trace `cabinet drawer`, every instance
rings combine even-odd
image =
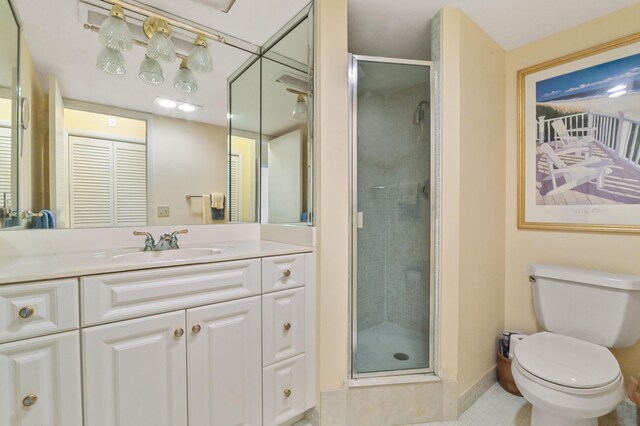
[[[305,354],[289,359],[265,368],[263,374],[263,426],[278,425],[304,412],[306,403],[305,373]]]
[[[299,287],[304,285],[305,277],[305,254],[288,255],[262,258],[262,291],[265,293]]]
[[[23,340],[0,345],[0,425],[13,425],[82,426],[79,335],[78,330],[65,333]]]
[[[76,279],[63,279],[65,280],[46,281],[3,286],[0,286],[0,343],[30,337],[74,329],[78,327],[78,285]]]
[[[305,352],[305,301],[304,288],[276,292],[263,296],[262,304],[263,310],[263,362],[265,366]]]
[[[89,325],[136,317],[255,295],[260,294],[260,259],[247,260],[180,267],[162,268],[150,270],[100,275],[81,278],[82,325]]]

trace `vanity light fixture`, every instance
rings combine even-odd
[[[204,35],[200,33],[194,41],[194,46],[189,53],[188,58],[188,66],[192,71],[207,73],[213,71],[213,66],[212,57],[209,51],[206,39]]]
[[[152,59],[158,61],[175,62],[176,56],[175,47],[171,38],[171,31],[166,21],[160,18],[154,17],[147,17],[143,24],[143,31],[145,35],[149,40],[148,42],[146,55]]]
[[[120,75],[125,74],[126,70],[124,59],[121,51],[114,49],[110,47],[104,47],[99,54],[96,63],[97,67],[101,70],[107,73],[116,75]]]
[[[179,91],[187,93],[193,93],[197,91],[198,87],[197,82],[193,73],[187,65],[187,60],[183,59],[174,80],[174,87]]]
[[[143,61],[140,66],[139,73],[139,78],[144,81],[151,84],[161,84],[165,80],[162,68],[159,63],[155,60],[146,55]]]
[[[127,51],[132,49],[133,43],[130,31],[125,21],[124,11],[121,5],[117,4],[114,4],[107,19],[102,24],[99,31],[98,40],[106,47],[119,51]]]
[[[297,99],[292,115],[294,119],[302,121],[306,121],[308,118],[308,106],[305,100],[305,96],[309,96],[307,93],[290,88],[285,89],[289,92],[297,95]]]

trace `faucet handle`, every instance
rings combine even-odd
[[[188,229],[181,229],[183,230],[174,231],[172,234],[172,235],[177,234],[185,234],[189,232]]]
[[[133,235],[138,236],[150,236],[152,235],[147,232],[139,231],[133,231]]]

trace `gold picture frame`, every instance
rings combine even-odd
[[[640,233],[640,32],[622,38],[520,70],[517,74],[518,166],[517,227],[522,229],[624,233]]]

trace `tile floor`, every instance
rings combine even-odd
[[[513,395],[503,390],[497,382],[486,392],[456,421],[439,422],[435,422],[413,426],[453,426],[462,425],[485,426],[530,426],[531,406],[524,398]],[[615,411],[598,419],[598,426],[635,426],[637,422],[620,420],[619,421]]]

